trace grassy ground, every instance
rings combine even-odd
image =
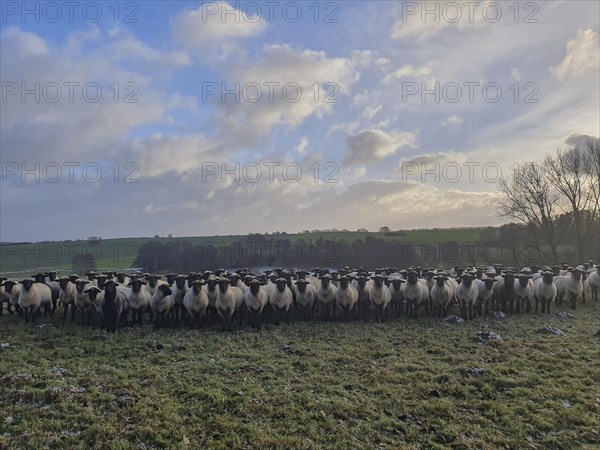
[[[214,330],[165,329],[157,332],[148,327],[120,329],[115,335],[62,322],[61,318],[39,320],[37,327],[26,326],[14,316],[0,318],[0,341],[10,346],[0,350],[0,448],[283,448],[367,448],[563,449],[600,448],[600,338],[593,336],[600,326],[599,304],[578,308],[574,320],[538,315],[509,316],[501,322],[480,318],[468,324],[446,324],[435,319],[395,320],[384,323],[294,323],[277,327],[270,324],[260,333],[247,329],[229,334]],[[478,344],[474,335],[482,330],[499,332],[504,341]],[[543,324],[562,329],[562,337],[535,333]],[[471,369],[483,368],[482,375]],[[39,329],[39,323],[51,323]]]
[[[158,238],[142,237],[138,238],[104,239],[98,243],[91,243],[87,241],[59,242],[50,242],[27,244],[6,245],[0,246],[0,273],[19,271],[44,270],[57,269],[70,270],[72,266],[71,260],[76,253],[89,253],[95,256],[99,270],[106,269],[123,269],[132,267],[135,258],[140,248],[148,241],[163,241],[184,240],[190,242],[194,245],[227,245],[237,241],[246,239],[246,235],[236,235],[234,236],[213,236]],[[271,235],[266,238],[279,239],[287,238],[294,242],[300,239],[316,241],[320,238],[332,240],[337,240],[341,239],[350,242],[370,236],[389,241],[394,240],[424,245],[443,244],[450,242],[469,243],[478,242],[481,232],[478,228],[473,230],[428,230],[407,232],[406,236],[385,236],[385,233],[340,232],[280,235]]]

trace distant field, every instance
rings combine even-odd
[[[119,329],[116,335],[63,322],[60,318],[38,320],[51,326],[38,327],[26,326],[15,316],[0,317],[0,448],[107,448],[324,449],[504,449],[598,449],[600,445],[600,339],[593,336],[600,326],[600,311],[597,304],[576,309],[574,320],[542,315],[509,316],[500,323],[481,318],[465,325],[449,325],[435,319],[393,320],[381,325],[373,323],[294,323],[277,327],[270,324],[260,333],[247,329],[232,333],[209,330],[167,329],[156,332],[149,327]],[[474,336],[481,330],[498,332],[504,341],[478,344]],[[543,324],[562,329],[562,337],[535,333]]]
[[[178,240],[188,241],[194,245],[227,245],[239,240],[245,240],[247,235],[155,238],[148,237],[113,239],[104,239],[98,243],[91,243],[87,241],[78,241],[68,242],[64,241],[0,246],[0,273],[55,269],[70,270],[72,266],[71,261],[75,253],[90,253],[96,257],[98,269],[122,269],[131,268],[138,251],[147,241],[160,241],[164,242]],[[287,238],[293,242],[300,239],[316,241],[320,238],[332,240],[345,240],[350,242],[370,236],[389,241],[393,240],[425,245],[444,244],[451,242],[464,243],[477,243],[482,230],[474,229],[472,230],[439,230],[409,231],[406,236],[387,236],[383,233],[357,232],[342,232],[276,235],[268,235],[267,239],[282,239]]]

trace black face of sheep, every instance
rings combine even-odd
[[[276,286],[278,291],[280,292],[284,292],[287,286],[287,280],[284,278],[278,278],[276,281]]]
[[[130,287],[131,287],[132,292],[137,294],[138,293],[140,292],[142,285],[146,285],[146,282],[143,281],[139,279],[134,279],[127,285]]]
[[[85,273],[89,281],[93,281],[95,279],[96,275],[96,273],[92,271],[90,272]]]
[[[259,292],[261,284],[260,281],[256,280],[253,280],[249,282],[249,287],[252,294],[256,296]]]
[[[169,286],[163,284],[157,287],[157,290],[162,291],[160,292],[164,295],[162,296],[167,296],[172,294],[172,291]]]
[[[75,284],[76,288],[79,293],[83,293],[85,288],[86,284],[89,284],[90,282],[86,280],[79,280],[75,282]]]
[[[183,289],[185,287],[186,279],[183,275],[178,275],[175,279],[175,283],[177,288],[179,289]]]
[[[222,279],[218,281],[219,286],[219,290],[223,293],[227,292],[228,288],[230,283],[228,279]]]
[[[491,290],[493,287],[493,285],[496,280],[492,278],[488,278],[484,280],[483,281],[485,286],[487,290]]]
[[[383,286],[385,278],[381,275],[375,275],[373,278],[374,284],[377,288],[381,288]]]
[[[443,287],[447,278],[448,277],[440,276],[436,276],[435,279],[436,285],[440,287]]]
[[[71,280],[67,277],[62,277],[58,280],[60,288],[64,290],[66,289],[68,284],[70,281]]]
[[[45,283],[45,274],[41,273],[39,273],[34,275],[30,276],[33,278],[34,278],[35,282],[41,283]]]
[[[204,283],[204,282],[199,280],[196,280],[192,281],[192,287],[194,294],[198,295],[201,292],[202,286]]]
[[[11,294],[13,289],[13,288],[17,283],[13,281],[5,281],[3,285],[5,287],[5,291],[9,294]]]
[[[364,276],[360,276],[357,278],[357,282],[359,286],[360,288],[361,286],[361,289],[365,287],[367,282],[367,278]]]
[[[213,278],[214,279],[209,279],[207,282],[208,289],[211,291],[214,291],[218,283],[218,280]]]
[[[36,281],[28,279],[23,279],[25,280],[20,281],[20,283],[25,291],[28,292]]]
[[[469,274],[464,274],[461,276],[462,284],[466,287],[470,287],[472,284],[473,280],[473,276]]]
[[[100,275],[96,277],[97,284],[99,288],[103,289],[108,279],[109,278],[105,275]]]
[[[231,285],[233,286],[237,285],[237,282],[241,279],[239,275],[237,274],[233,274],[229,277]]]
[[[331,280],[332,279],[328,276],[324,276],[320,278],[321,286],[326,289],[327,288],[329,287]]]
[[[169,285],[172,285],[175,280],[175,279],[177,276],[177,274],[173,274],[171,273],[166,275],[166,280]]]
[[[91,301],[93,301],[97,299],[98,293],[103,292],[98,287],[94,286],[91,287],[86,289],[85,288],[84,292],[87,293],[88,297]]]
[[[415,271],[411,271],[407,273],[407,280],[410,284],[414,284],[417,283],[418,276],[416,272]]]
[[[573,269],[571,272],[573,276],[573,279],[577,281],[581,280],[582,276],[582,271],[579,269]]]
[[[551,272],[543,272],[542,275],[542,279],[544,284],[552,284],[554,279],[554,274]]]
[[[399,291],[401,287],[402,281],[402,280],[397,278],[392,280],[391,283],[396,291]]]
[[[344,276],[341,276],[339,280],[339,284],[342,289],[347,289],[349,282],[349,281],[348,277]]]
[[[50,282],[51,281],[56,281],[57,277],[57,272],[55,271],[49,271],[48,273],[47,271],[45,275],[48,276]]]
[[[116,274],[116,278],[119,283],[124,283],[125,281],[125,277],[126,277],[125,273],[121,272]]]
[[[162,278],[159,276],[151,275],[147,277],[149,287],[155,288],[157,285],[158,279]]]
[[[298,292],[302,293],[306,292],[306,289],[307,283],[304,279],[300,279],[294,284],[296,284],[297,290]]]
[[[519,283],[521,287],[526,287],[528,284],[531,277],[527,275],[519,275],[518,277]]]

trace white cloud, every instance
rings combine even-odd
[[[309,141],[307,137],[305,136],[303,136],[300,141],[298,145],[295,148],[296,151],[300,154],[304,154],[309,144]]]
[[[348,136],[346,143],[346,150],[344,158],[344,162],[348,164],[363,163],[367,164],[376,162],[396,153],[403,148],[410,147],[416,147],[416,134],[409,132],[402,132],[395,130],[388,133],[380,129],[362,130],[357,134]]]
[[[463,124],[463,120],[460,116],[456,115],[452,115],[448,117],[442,122],[443,127],[444,126],[454,125],[457,126]]]
[[[599,39],[598,33],[589,28],[585,30],[578,30],[577,34],[574,38],[570,39],[567,45],[567,52],[563,60],[558,66],[550,68],[551,73],[557,80],[562,81],[580,76],[588,72],[597,71],[600,66]]]
[[[420,77],[430,75],[433,71],[428,67],[415,67],[409,64],[410,65],[405,65],[393,72],[386,75],[383,80],[384,83],[390,83],[391,81],[409,77]]]
[[[369,121],[371,121],[379,111],[381,111],[383,107],[382,105],[369,105],[364,111],[362,116]]]
[[[194,10],[184,10],[171,19],[170,26],[175,38],[190,48],[204,48],[209,44],[225,41],[252,37],[261,33],[266,28],[267,24],[260,16],[247,16],[244,12],[225,2],[208,2]]]

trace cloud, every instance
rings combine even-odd
[[[348,136],[346,143],[346,149],[344,157],[344,162],[348,164],[364,163],[367,164],[376,162],[396,153],[403,148],[412,147],[416,147],[416,134],[409,132],[402,132],[395,130],[388,133],[380,129],[362,130],[357,134]]]
[[[589,134],[572,133],[567,136],[565,140],[565,144],[570,147],[578,147],[581,149],[587,149],[587,144],[589,140],[598,140],[600,137]]]
[[[363,114],[363,118],[368,119],[366,120],[371,121],[379,111],[381,111],[383,107],[382,105],[370,105],[364,110]]]
[[[388,74],[384,77],[383,82],[387,84],[395,80],[411,77],[420,77],[429,75],[433,72],[429,67],[415,67],[412,65],[404,65],[399,69],[393,72]]]
[[[450,125],[456,126],[461,125],[463,124],[463,120],[460,116],[456,115],[452,115],[448,117],[442,122],[443,127],[444,126],[452,126]]]
[[[582,30],[580,29],[575,37],[569,40],[567,47],[567,52],[563,60],[558,66],[550,68],[550,72],[557,80],[562,81],[578,77],[589,72],[597,71],[600,66],[599,39],[599,34],[591,29]]]
[[[303,136],[300,141],[298,145],[295,148],[296,151],[300,154],[304,154],[309,144],[309,141],[307,137],[305,136]]]
[[[267,23],[259,16],[249,16],[241,10],[235,8],[227,2],[209,2],[194,10],[183,10],[170,20],[171,31],[177,40],[190,48],[204,48],[208,45],[225,41],[254,37],[265,30]]]

